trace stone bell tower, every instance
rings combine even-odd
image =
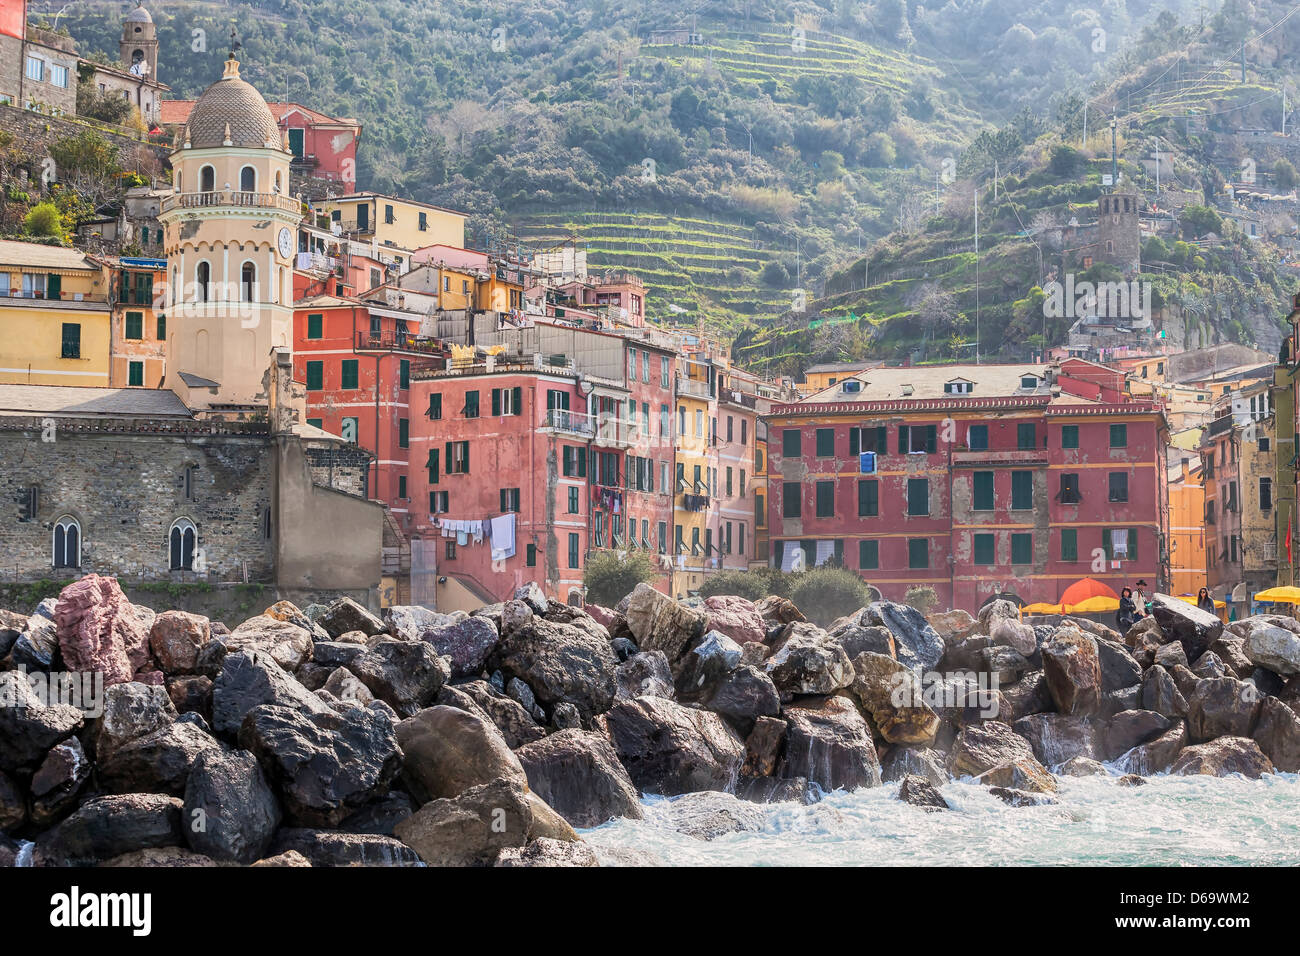
[[[128,70],[136,75],[157,81],[158,57],[159,46],[156,34],[156,29],[150,13],[141,5],[127,14],[123,22],[123,29],[119,47],[121,60]]]

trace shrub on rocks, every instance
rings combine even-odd
[[[793,577],[788,598],[807,616],[816,623],[825,626],[842,616],[852,614],[869,603],[871,598],[871,590],[857,573],[845,568],[827,567],[816,567]]]

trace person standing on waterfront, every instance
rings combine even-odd
[[[1135,622],[1138,616],[1131,589],[1125,586],[1121,591],[1116,619],[1120,629],[1121,634],[1125,633]]]
[[[1213,614],[1215,613],[1215,604],[1213,599],[1206,587],[1201,587],[1197,596],[1197,606],[1201,609]]]

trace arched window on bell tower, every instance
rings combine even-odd
[[[245,261],[241,269],[241,297],[244,302],[256,302],[256,265],[250,261]]]
[[[212,192],[215,188],[215,170],[213,166],[209,165],[205,165],[200,171],[200,191],[205,192]]]

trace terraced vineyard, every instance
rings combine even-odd
[[[652,318],[671,319],[677,312],[669,306],[685,310],[693,318],[699,315],[709,329],[733,331],[754,315],[777,315],[790,307],[790,290],[765,288],[760,270],[781,251],[756,238],[752,228],[744,224],[643,212],[574,212],[534,215],[519,226],[519,236],[538,250],[563,244],[574,234],[584,241],[589,269],[618,268],[635,272],[647,283],[648,313]]]

